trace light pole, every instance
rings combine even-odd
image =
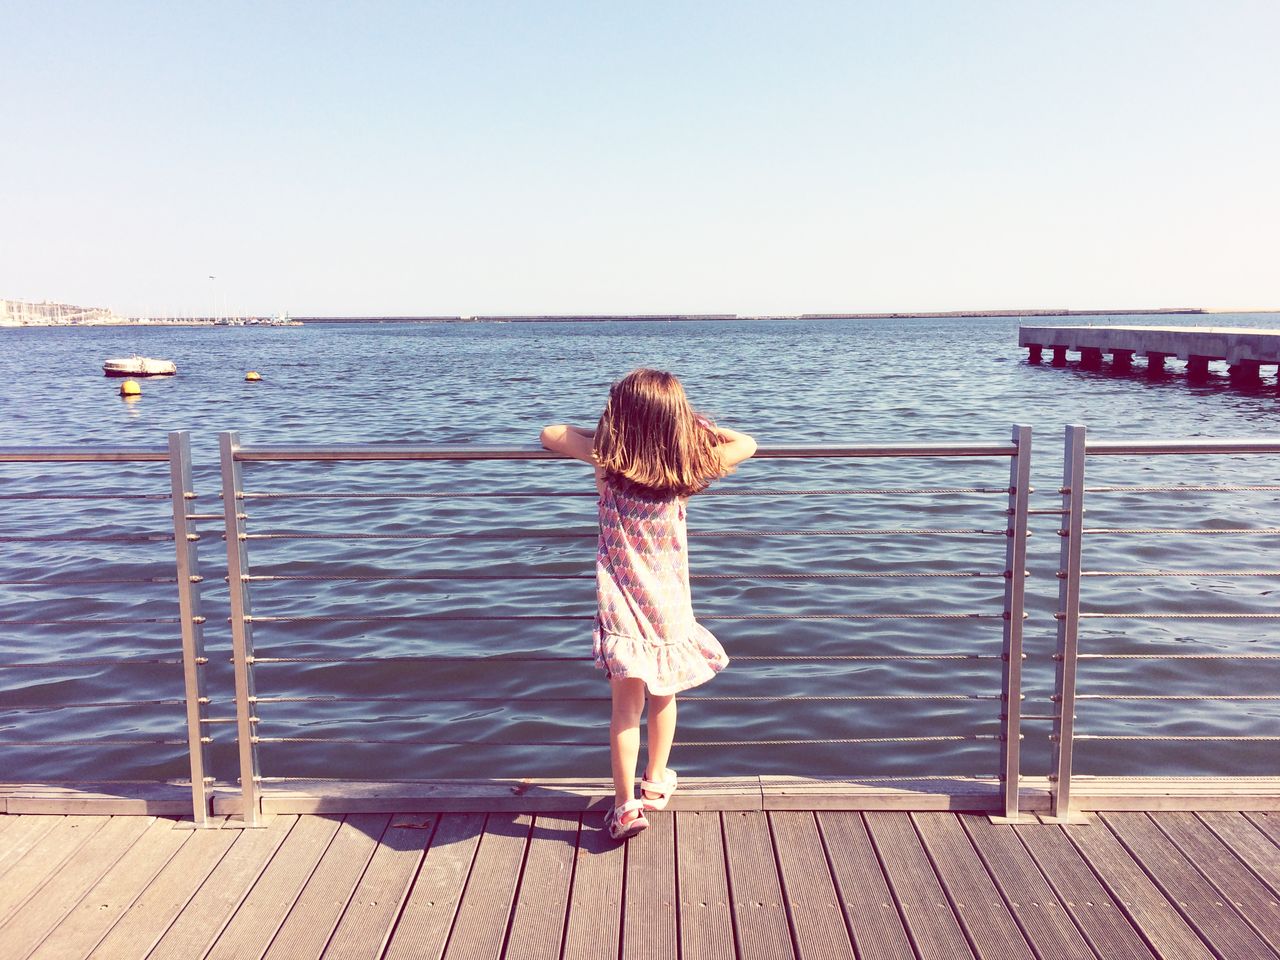
[[[217,314],[216,277],[217,276],[209,275],[208,279],[212,281],[211,287],[212,293],[212,315],[211,319],[216,323],[218,319]]]

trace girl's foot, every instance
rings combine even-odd
[[[665,808],[677,785],[677,773],[669,768],[663,771],[662,779],[647,777],[641,782],[641,790],[642,802],[645,810],[661,810]]]
[[[607,814],[605,820],[605,826],[613,840],[623,840],[633,836],[649,826],[648,822],[643,813],[643,800],[631,800],[619,805],[613,806]]]

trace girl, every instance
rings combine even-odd
[[[721,644],[693,618],[688,577],[685,508],[687,500],[756,452],[752,437],[715,425],[693,411],[676,376],[652,369],[637,369],[611,387],[609,399],[594,431],[566,425],[547,426],[540,435],[544,448],[593,464],[598,492],[597,613],[593,635],[594,661],[610,681],[612,705],[610,741],[615,800],[604,822],[613,839],[626,839],[648,826],[644,810],[663,810],[676,787],[677,775],[666,767],[676,724],[676,693],[707,681],[729,663]],[[636,800],[634,781],[639,745],[639,723],[648,690],[648,765],[641,784],[642,798]]]

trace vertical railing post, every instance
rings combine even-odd
[[[237,432],[224,432],[219,435],[223,505],[225,522],[234,667],[236,714],[241,791],[243,809],[242,818],[245,826],[263,826],[264,820],[260,808],[260,784],[256,728],[256,701],[250,603],[247,577],[249,573],[244,516],[241,465],[235,457],[240,445]]]
[[[1063,524],[1059,532],[1061,543],[1058,576],[1060,585],[1057,621],[1056,675],[1054,700],[1056,708],[1052,734],[1054,771],[1051,777],[1051,816],[1057,819],[1069,818],[1071,808],[1071,786],[1079,628],[1081,553],[1084,507],[1084,483],[1086,452],[1086,428],[1078,424],[1066,427],[1062,489]]]
[[[1032,438],[1032,429],[1027,426],[1014,426],[1012,439],[1017,451],[1010,459],[1010,470],[1004,601],[1002,698],[1004,706],[1001,767],[1003,817],[1017,820],[1019,813],[1021,718],[1024,603]]]
[[[194,498],[190,436],[186,430],[168,433],[170,480],[176,559],[176,576],[179,605],[193,819],[196,826],[210,826],[209,785],[213,779],[209,774],[208,700],[205,692],[203,626],[205,619],[201,614],[199,585],[204,578],[200,574],[196,544],[199,538],[188,517]]]

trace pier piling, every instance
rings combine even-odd
[[[1052,367],[1066,367],[1070,350],[1080,353],[1080,369],[1093,371],[1102,369],[1104,352],[1111,354],[1111,370],[1117,374],[1131,373],[1134,353],[1145,354],[1147,376],[1157,378],[1165,374],[1165,359],[1172,356],[1185,360],[1188,382],[1202,382],[1211,378],[1210,361],[1224,361],[1229,365],[1231,383],[1248,388],[1261,384],[1261,366],[1280,366],[1280,329],[1191,327],[1101,326],[1024,326],[1019,328],[1019,344],[1029,349],[1029,363],[1040,364],[1044,347],[1052,349]]]

